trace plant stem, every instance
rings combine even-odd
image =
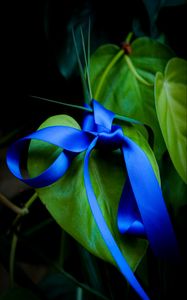
[[[136,79],[142,83],[147,86],[153,86],[153,84],[152,84],[147,81],[142,77],[138,74],[129,56],[127,55],[124,56],[127,64],[129,68],[132,73],[136,78]]]
[[[133,32],[129,32],[125,40],[125,43],[130,43],[133,35]]]
[[[73,41],[76,53],[77,59],[78,64],[81,78],[84,90],[86,94],[90,96],[87,84],[85,79],[83,67],[81,62],[78,49],[76,40],[74,31],[72,28],[72,33]],[[86,103],[87,101],[87,96],[86,98]],[[89,100],[91,100],[90,98]]]
[[[90,108],[77,105],[70,104],[58,101],[57,101],[50,99],[42,97],[36,96],[29,95],[31,96],[29,97],[36,99],[43,100],[47,102],[53,103],[65,106],[78,109],[85,111],[92,112],[92,109]]]
[[[79,287],[77,287],[76,294],[76,300],[83,300],[83,289]]]
[[[104,71],[98,84],[97,88],[95,92],[94,99],[98,100],[100,92],[104,82],[105,81],[107,76],[111,69],[115,64],[124,54],[124,50],[122,49],[121,48],[111,61],[107,67]]]
[[[9,266],[10,282],[10,287],[12,288],[14,285],[14,270],[15,256],[17,245],[18,240],[18,236],[15,234],[13,234],[11,245],[10,255]]]
[[[13,203],[7,198],[2,194],[0,192],[0,201],[3,205],[7,207],[13,211],[17,214],[22,216],[27,214],[28,212],[28,208],[25,207],[21,208],[16,205]]]
[[[131,118],[116,114],[115,115],[115,119],[127,122],[129,123],[129,122],[134,124],[143,125],[142,122],[139,121]]]
[[[9,266],[10,280],[10,286],[13,287],[14,285],[14,273],[15,257],[18,240],[18,238],[17,234],[14,233],[12,239],[10,254]],[[37,193],[34,193],[25,204],[23,209],[27,210],[27,212],[29,208],[36,199],[38,197]],[[23,215],[24,214],[18,214],[14,220],[13,223],[14,226]],[[19,227],[18,228],[19,230]]]
[[[88,85],[89,95],[90,93],[90,99],[92,99],[92,93],[90,79],[88,64],[86,54],[86,52],[84,40],[84,37],[83,33],[82,28],[81,26],[80,31],[82,42],[83,51],[85,64],[86,74]]]
[[[70,107],[73,108],[79,109],[84,111],[91,112],[92,114],[93,110],[91,108],[75,105],[65,103],[58,101],[57,101],[50,99],[45,98],[36,96],[29,96],[35,99],[44,100],[44,101],[57,104]],[[117,114],[115,114],[115,119],[122,120],[120,121],[130,122],[135,124],[139,124],[143,125],[142,124],[141,122],[134,119],[130,118]]]
[[[91,28],[91,24],[90,17],[89,17],[88,32],[88,39],[87,52],[87,56],[88,72],[88,81],[89,79],[88,83],[90,87],[91,95],[91,99],[92,97],[92,92],[90,78],[90,42]]]
[[[29,198],[29,200],[25,203],[24,208],[25,209],[27,209],[27,212],[29,208],[32,204],[37,198],[38,196],[36,192]],[[13,223],[14,227],[15,225],[22,216],[21,214],[18,214],[14,220]]]

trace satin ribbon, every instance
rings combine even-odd
[[[122,152],[127,172],[127,178],[123,190],[119,205],[117,220],[118,227],[121,234],[131,234],[147,238],[155,255],[164,259],[173,259],[178,256],[178,249],[176,239],[164,201],[160,186],[150,163],[144,151],[134,142],[124,134],[121,127],[113,124],[113,120],[115,116],[113,112],[106,109],[96,101],[92,100],[93,114],[87,114],[83,122],[83,130],[79,130],[68,126],[53,126],[41,129],[15,142],[9,149],[7,153],[7,164],[11,172],[18,178],[24,182],[35,188],[43,187],[51,184],[58,180],[68,169],[74,156],[85,150],[84,169],[84,182],[88,200],[94,219],[107,246],[117,265],[124,276],[139,295],[141,299],[147,300],[149,298],[137,280],[118,246],[107,225],[94,193],[91,181],[89,169],[89,161],[92,150],[96,148],[101,148],[105,151],[118,149]],[[57,146],[63,149],[63,150],[52,164],[43,173],[36,177],[32,178],[24,178],[21,173],[20,164],[24,147],[26,141],[31,139],[40,140]]]

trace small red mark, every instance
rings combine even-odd
[[[125,54],[131,54],[132,52],[132,48],[130,44],[126,42],[123,42],[121,48],[124,50]]]

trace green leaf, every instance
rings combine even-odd
[[[27,289],[18,287],[14,287],[5,292],[4,294],[0,296],[0,300],[32,300],[39,300],[41,299],[37,296],[31,291]]]
[[[84,185],[83,172],[83,164],[85,153],[80,153],[73,161],[70,167],[64,176],[56,182],[50,186],[38,189],[37,192],[41,200],[59,225],[72,236],[89,251],[93,254],[105,260],[114,264],[114,261],[104,242],[95,222],[90,209]],[[95,149],[91,155],[90,164],[91,179],[96,196],[104,217],[116,241],[133,270],[135,269],[147,249],[147,240],[126,236],[121,236],[118,231],[116,223],[117,213],[119,201],[125,180],[125,170],[122,156],[119,150],[112,152],[103,152]],[[58,153],[58,149],[52,145],[47,143],[35,140],[31,142],[28,166],[32,176],[36,176],[48,166],[56,157]],[[151,162],[157,177],[159,180],[159,173],[155,157],[146,140],[132,125],[123,127],[126,135],[133,139],[145,152]],[[43,123],[40,129],[52,125],[60,125],[73,126],[79,129],[79,125],[71,117],[61,115],[52,117]]]
[[[119,114],[136,119],[147,125],[152,129],[155,138],[154,143],[154,150],[157,158],[160,158],[165,148],[165,146],[159,126],[155,110],[153,85],[156,72],[163,71],[167,62],[173,55],[172,51],[167,47],[160,43],[148,38],[144,37],[135,40],[132,44],[132,53],[129,55],[125,55],[123,51],[118,47],[114,45],[105,45],[97,49],[97,51],[92,55],[90,68],[91,72],[91,82],[93,97],[108,108]]]
[[[160,126],[172,161],[177,171],[186,184],[187,182],[187,75],[187,61],[179,58],[172,58],[168,63],[165,70],[164,74],[158,72],[156,76],[155,85],[155,93],[156,109]]]

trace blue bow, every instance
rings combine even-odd
[[[74,155],[86,150],[84,162],[84,182],[88,200],[93,216],[103,238],[118,267],[122,273],[142,299],[149,299],[137,280],[121,252],[107,225],[94,193],[90,177],[89,166],[89,161],[92,150],[96,147],[105,149],[106,151],[111,150],[120,149],[123,155],[127,173],[127,177],[120,200],[117,220],[119,231],[123,234],[127,233],[146,237],[149,241],[155,255],[165,259],[169,257],[173,258],[178,255],[178,249],[175,236],[163,198],[160,186],[150,163],[146,155],[136,143],[124,135],[121,127],[113,124],[113,120],[115,116],[113,112],[106,109],[96,101],[92,100],[93,114],[87,114],[83,123],[83,130],[79,130],[68,126],[52,126],[37,131],[15,142],[9,149],[7,155],[7,163],[10,170],[16,177],[35,188],[43,187],[51,184],[63,176],[66,171],[69,167]],[[26,141],[32,139],[44,141],[55,145],[63,149],[55,161],[43,173],[36,177],[32,178],[23,178],[21,174],[20,165],[22,151]]]

